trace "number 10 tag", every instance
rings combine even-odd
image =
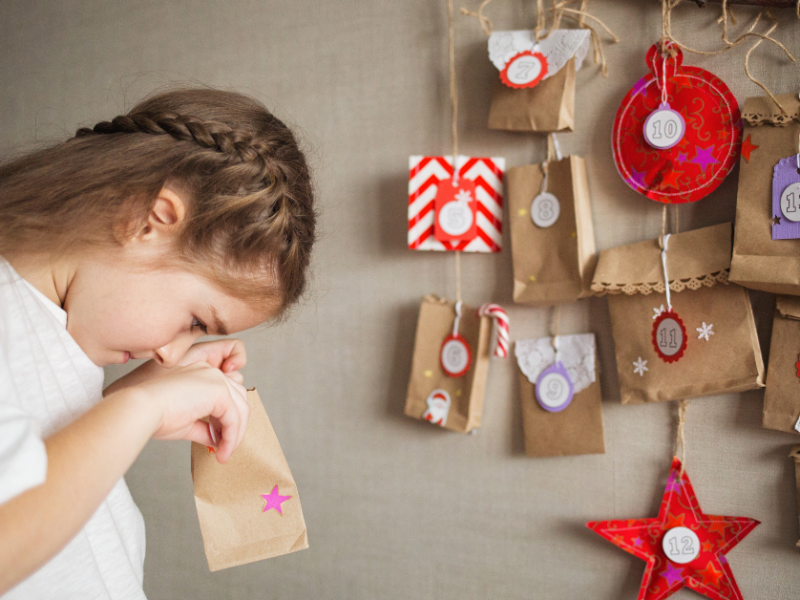
[[[650,114],[645,121],[643,134],[649,145],[657,149],[668,149],[674,147],[683,139],[685,132],[685,122],[681,114],[670,107],[666,102],[660,104],[659,108]]]

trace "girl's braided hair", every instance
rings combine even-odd
[[[159,94],[143,101],[126,114],[78,131],[73,139],[0,166],[0,255],[21,252],[63,253],[85,244],[108,244],[130,235],[145,223],[160,190],[167,184],[187,200],[187,216],[172,259],[239,297],[277,300],[283,308],[298,299],[304,289],[311,248],[315,238],[314,194],[308,166],[291,130],[259,103],[243,94],[207,89],[186,89]],[[120,234],[120,224],[130,226]]]

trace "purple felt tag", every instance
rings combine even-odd
[[[795,155],[780,160],[774,168],[772,188],[772,213],[773,217],[772,234],[772,240],[785,239],[800,239],[800,169],[798,165],[799,155]]]
[[[574,391],[574,386],[564,365],[559,361],[542,371],[536,383],[535,392],[536,398],[541,407],[548,412],[559,412],[567,408],[573,399]]]

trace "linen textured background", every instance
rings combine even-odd
[[[670,464],[676,424],[677,404],[621,406],[605,298],[583,300],[562,309],[561,333],[597,333],[607,454],[534,460],[524,456],[518,379],[513,359],[491,361],[482,428],[473,437],[442,431],[403,415],[418,307],[423,294],[455,295],[453,255],[406,249],[407,156],[450,153],[446,13],[444,0],[387,1],[102,0],[0,0],[0,148],[5,156],[72,135],[78,127],[115,116],[158,87],[174,82],[203,83],[252,93],[299,130],[316,171],[321,222],[309,298],[284,325],[243,333],[249,354],[245,383],[258,388],[297,482],[309,531],[310,550],[212,574],[207,569],[192,495],[188,442],[151,442],[126,477],[149,531],[144,587],[150,598],[385,599],[612,599],[635,598],[645,565],[584,528],[587,520],[656,516]],[[761,429],[762,391],[692,400],[687,411],[687,466],[702,507],[707,513],[750,516],[764,522],[728,556],[746,598],[795,598],[799,584],[794,467],[788,456],[795,435]],[[591,63],[577,74],[576,132],[558,136],[564,153],[586,156],[598,251],[658,236],[662,207],[628,189],[616,172],[610,150],[611,125],[620,100],[645,71],[644,54],[660,34],[660,6],[655,0],[592,0],[589,8],[621,36],[622,42],[606,49],[611,71],[605,80]],[[461,153],[505,157],[509,167],[545,160],[545,137],[487,130],[486,121],[496,70],[487,57],[486,39],[475,19],[455,16]],[[509,309],[512,339],[546,336],[552,311],[513,305],[511,256],[506,219],[502,254],[462,256],[464,302],[475,305],[492,300]],[[681,230],[733,220],[738,168],[712,196],[680,210]],[[717,48],[719,7],[685,5],[675,11],[674,35],[703,48]],[[719,57],[686,56],[686,63],[710,69],[726,81],[739,101],[762,92],[746,79],[742,65],[747,44]],[[752,60],[752,72],[779,93],[798,92],[800,71],[765,43]],[[487,9],[497,29],[522,29],[535,24],[535,2],[502,0]],[[754,292],[754,309],[766,357],[773,314],[773,296]],[[776,11],[784,23],[777,36],[800,55],[800,29],[792,11]],[[108,367],[108,383],[133,367]],[[674,598],[697,598],[685,589]]]

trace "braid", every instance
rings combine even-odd
[[[181,184],[192,200],[193,210],[181,243],[183,257],[200,268],[205,264],[228,265],[221,270],[217,267],[207,273],[231,289],[235,287],[245,294],[262,294],[254,288],[261,283],[231,280],[237,266],[255,266],[261,261],[271,262],[277,270],[284,304],[291,304],[300,296],[305,286],[305,272],[314,238],[316,216],[313,206],[313,188],[307,164],[292,132],[286,125],[256,102],[243,96],[210,90],[190,90],[156,96],[138,105],[130,113],[77,130],[75,145],[100,143],[98,137],[119,135],[119,141],[98,146],[113,148],[125,146],[141,148],[142,156],[157,156],[163,166],[160,183],[156,180],[152,189],[171,181]],[[136,133],[163,139],[159,143]]]

